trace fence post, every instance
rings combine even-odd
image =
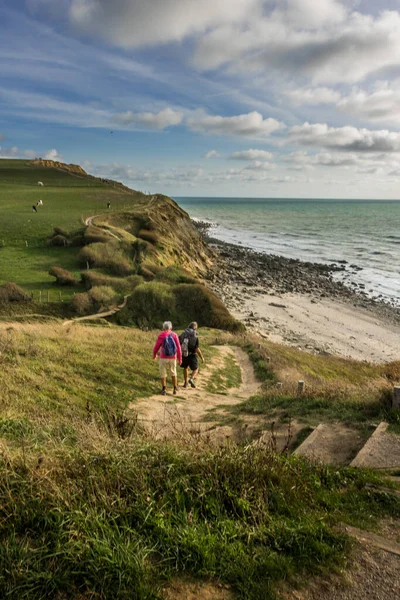
[[[393,390],[392,408],[395,409],[400,409],[400,386],[395,386]]]
[[[90,262],[86,261],[87,270],[89,270],[90,266],[89,267],[89,263]]]
[[[40,289],[39,294],[39,303],[43,302],[42,301],[42,292]]]
[[[297,392],[298,394],[302,394],[304,390],[304,382],[303,380],[299,380],[298,383],[298,387]]]
[[[47,301],[49,304],[49,290],[47,290]]]
[[[62,302],[61,290],[60,292],[59,290],[59,301]]]

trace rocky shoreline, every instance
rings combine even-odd
[[[211,238],[206,239],[216,258],[215,265],[209,272],[209,284],[222,297],[229,303],[240,298],[237,294],[230,300],[232,286],[247,288],[249,294],[266,293],[277,295],[283,295],[289,293],[307,294],[316,302],[324,297],[350,303],[356,307],[360,307],[376,312],[381,316],[400,323],[400,309],[379,296],[371,297],[365,292],[363,284],[352,284],[348,285],[334,278],[335,273],[351,272],[360,268],[355,265],[349,265],[344,261],[328,264],[305,262],[295,259],[289,259],[285,257],[256,252],[251,249],[230,244]]]
[[[387,337],[387,332],[375,331],[378,322],[394,332],[400,325],[400,308],[379,296],[371,297],[362,284],[351,282],[351,278],[360,268],[343,260],[329,264],[307,262],[258,252],[251,249],[223,242],[211,237],[210,223],[195,221],[196,227],[200,230],[214,255],[214,267],[208,272],[207,284],[222,300],[230,311],[249,327],[272,339],[281,337],[282,341],[317,352],[329,350],[351,356],[352,350],[342,344],[329,343],[328,328],[331,336],[346,337],[359,340],[364,330],[368,340],[361,341],[367,356],[366,343],[371,339],[371,347],[381,337]],[[327,323],[325,341],[320,332],[307,331],[306,321],[303,322],[303,333],[295,332],[294,324],[298,322],[302,311],[312,320],[314,312],[319,313],[322,323],[320,330],[324,328],[322,312]],[[352,320],[357,323],[358,331],[349,329],[339,331],[341,306],[345,310],[352,311]],[[380,351],[391,358],[397,353],[391,340],[391,353],[380,344]],[[304,301],[301,305],[293,306],[294,299]],[[368,319],[374,324],[375,329],[369,329]],[[374,359],[378,356],[376,352],[370,355]],[[331,304],[337,313],[330,311]],[[359,357],[359,353],[354,352],[353,356]],[[285,323],[283,313],[288,317]]]

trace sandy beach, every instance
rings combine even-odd
[[[377,298],[369,298],[363,290],[357,290],[334,279],[333,272],[344,269],[343,265],[322,265],[291,260],[280,257],[259,254],[252,251],[212,240],[212,247],[216,256],[216,267],[211,275],[209,284],[225,303],[231,312],[251,330],[274,342],[289,344],[313,353],[327,353],[354,359],[381,363],[400,359],[400,309]]]

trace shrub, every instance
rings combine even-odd
[[[71,303],[71,307],[77,314],[81,315],[85,315],[89,314],[93,309],[93,302],[91,298],[88,293],[78,293],[73,296]]]
[[[95,243],[85,247],[79,252],[78,259],[81,265],[85,267],[87,262],[91,266],[98,268],[105,268],[115,274],[125,276],[133,273],[133,266],[131,261],[127,256],[123,247],[117,240],[113,240],[106,243]]]
[[[11,282],[7,282],[7,283],[0,285],[0,303],[17,302],[26,302],[30,300],[30,296],[20,287],[16,284]]]
[[[174,320],[175,314],[175,296],[171,287],[163,283],[157,282],[149,282],[137,286],[132,294],[128,299],[126,307],[118,313],[117,320],[120,324],[129,323],[134,323],[140,326],[155,327],[160,327],[163,321],[168,320]]]
[[[150,281],[154,279],[154,274],[148,267],[141,265],[138,268],[138,274],[148,281]]]
[[[49,240],[49,245],[51,246],[58,247],[69,246],[71,245],[71,241],[64,236],[62,235],[56,235]]]
[[[189,272],[180,267],[174,265],[162,269],[157,271],[156,276],[156,280],[157,280],[173,284],[190,283],[195,283],[197,282],[196,278],[192,276]]]
[[[142,229],[138,232],[137,237],[149,242],[154,245],[156,245],[159,241],[159,237],[157,233],[153,231],[151,231],[144,229]]]
[[[210,290],[199,284],[180,284],[173,288],[176,300],[176,308],[178,320],[182,325],[195,319],[199,325],[232,331],[238,331],[242,330],[244,326],[231,315],[221,300]]]
[[[56,266],[52,266],[49,271],[49,275],[50,275],[56,278],[56,283],[59,285],[66,286],[71,285],[75,285],[76,281],[73,274],[66,270]]]
[[[93,226],[89,226],[84,230],[83,236],[84,244],[101,243],[106,243],[110,240],[110,236],[101,229]]]
[[[53,229],[53,232],[52,236],[53,238],[59,235],[65,237],[65,238],[69,238],[69,236],[68,232],[67,232],[60,227],[59,228],[58,226]]]
[[[133,275],[123,278],[114,277],[93,271],[88,270],[81,273],[81,279],[85,286],[89,290],[96,286],[108,286],[120,294],[127,294],[131,292],[139,285],[143,282],[143,277],[137,275]]]
[[[112,287],[103,285],[94,287],[87,293],[95,306],[99,308],[106,307],[116,301],[117,295],[115,291]]]

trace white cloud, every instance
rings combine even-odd
[[[325,87],[318,87],[314,88],[301,88],[285,92],[285,94],[293,105],[297,106],[304,105],[310,105],[333,104],[337,103],[340,99],[341,95],[338,91]]]
[[[352,126],[336,127],[330,127],[326,124],[311,124],[306,121],[303,125],[295,126],[290,129],[288,135],[290,141],[306,145],[325,147],[330,148],[356,151],[381,152],[395,152],[400,151],[400,133],[383,130],[372,131],[365,128],[357,128]]]
[[[265,161],[261,161],[257,160],[251,163],[244,168],[246,170],[264,171],[268,171],[276,168],[276,164]]]
[[[58,161],[63,162],[63,158],[62,155],[59,154],[56,149],[52,149],[48,151],[47,151],[43,157],[44,159],[49,160]]]
[[[304,151],[297,151],[281,157],[281,161],[288,164],[291,170],[315,169],[319,167],[333,167],[348,170],[352,173],[370,174],[379,173],[393,174],[400,169],[400,154],[396,153],[389,153],[342,152],[338,151],[334,152],[319,152],[315,154],[310,154]]]
[[[375,85],[375,90],[369,93],[360,89],[356,88],[347,96],[342,98],[338,104],[339,110],[373,122],[400,123],[400,87],[398,83],[391,84],[386,80]]]
[[[323,26],[327,24],[336,23],[341,23],[346,17],[347,11],[342,2],[335,0],[303,0],[287,0],[281,3],[281,11],[287,21],[299,28],[311,29]]]
[[[116,115],[114,118],[117,123],[124,125],[131,125],[142,126],[160,130],[173,126],[179,125],[182,121],[183,117],[183,113],[169,108],[167,108],[157,113],[146,112],[138,113],[134,113],[130,111]]]
[[[37,152],[33,150],[21,150],[16,146],[12,146],[14,147],[4,148],[0,147],[0,158],[19,158],[32,159],[38,156]]]
[[[205,152],[204,158],[209,159],[214,158],[218,158],[222,156],[214,149],[212,150],[211,150],[206,153]]]
[[[29,159],[33,159],[40,156],[47,160],[63,161],[63,157],[58,153],[56,149],[51,149],[45,152],[44,154],[35,150],[28,149],[24,150],[20,150],[17,146],[12,146],[14,147],[4,148],[0,147],[0,158],[14,158]]]
[[[114,44],[124,47],[132,47],[149,46],[172,41],[180,41],[187,36],[198,32],[202,32],[209,28],[225,22],[240,22],[250,13],[260,6],[260,0],[114,0],[72,0],[69,15],[72,24],[79,29],[87,33],[99,36]]]
[[[253,137],[260,136],[267,136],[274,131],[283,127],[283,125],[273,118],[268,118],[264,119],[261,114],[256,111],[231,117],[217,116],[206,115],[203,111],[199,111],[193,116],[187,118],[187,125],[192,131],[222,135],[233,135]]]
[[[263,17],[254,18],[250,15],[242,25],[226,24],[211,29],[198,42],[194,56],[194,64],[203,69],[215,69],[225,65],[231,65],[232,70],[247,72],[254,70],[276,70],[309,77],[316,83],[356,82],[379,70],[392,67],[400,62],[400,14],[396,11],[383,11],[377,16],[345,11],[340,2],[301,0],[297,2],[281,3],[278,8],[266,10]],[[297,19],[293,16],[299,13],[295,5],[303,11],[304,7],[310,9],[302,12],[304,19]],[[315,11],[315,19],[311,18],[311,10]],[[334,13],[337,17],[333,19],[327,15]],[[294,18],[288,18],[289,13]]]
[[[264,150],[252,149],[248,149],[250,150],[240,151],[235,152],[228,158],[236,160],[269,160],[274,157],[272,153]]]

